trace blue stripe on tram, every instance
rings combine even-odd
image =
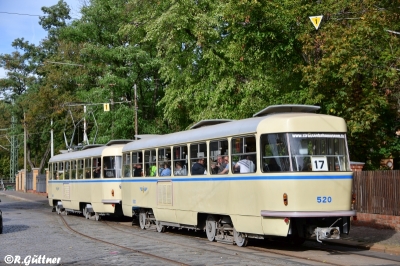
[[[215,177],[171,177],[159,178],[161,177],[144,178],[140,177],[136,178],[110,179],[104,179],[62,180],[49,180],[48,183],[109,183],[120,182],[124,183],[147,182],[167,181],[182,182],[191,182],[224,181],[256,181],[261,180],[272,181],[279,180],[283,181],[288,180],[328,180],[349,179],[353,179],[352,175],[307,175],[295,176],[273,175],[267,175],[265,176],[237,176]]]

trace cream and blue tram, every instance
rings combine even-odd
[[[91,145],[85,146],[81,151],[73,151],[58,155],[52,157],[49,162],[48,198],[50,204],[58,214],[72,212],[82,213],[88,219],[93,215],[97,221],[103,215],[122,215],[121,202],[121,166],[122,150],[123,146],[132,140],[115,140],[103,145]]]
[[[356,214],[351,205],[352,171],[351,173],[346,138],[347,125],[342,118],[314,113],[320,107],[300,105],[281,105],[268,107],[248,119],[233,121],[206,121],[197,125],[189,130],[140,140],[127,144],[123,149],[122,210],[125,216],[138,216],[140,227],[144,229],[154,226],[160,233],[168,227],[173,227],[205,230],[207,237],[210,241],[217,241],[245,246],[249,238],[263,238],[267,236],[287,237],[294,242],[302,243],[307,237],[316,237],[318,241],[325,239],[338,239],[341,233],[348,234],[350,229],[350,217]],[[198,161],[206,167],[204,173],[197,175],[191,174],[191,169]],[[175,175],[178,163],[188,170],[186,175]],[[132,176],[132,167],[139,165],[142,170],[142,175]],[[253,166],[241,171],[242,159]],[[228,172],[224,174],[214,169],[219,163],[221,168],[227,168]],[[170,167],[171,176],[161,175],[161,170]],[[217,160],[225,161],[225,165]]]

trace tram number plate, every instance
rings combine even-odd
[[[327,158],[325,156],[321,156],[315,157],[317,156],[313,156],[311,157],[312,171],[328,171],[328,169]]]
[[[317,203],[331,203],[332,201],[332,197],[330,196],[317,196]]]

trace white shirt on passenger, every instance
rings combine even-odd
[[[253,162],[253,161],[247,159],[243,159],[236,163],[239,165],[240,169],[240,173],[250,173],[255,171],[255,166]]]

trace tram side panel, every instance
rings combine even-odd
[[[94,211],[100,213],[115,213],[115,208],[116,204],[120,204],[121,200],[121,187],[120,189],[121,184],[120,179],[98,179],[92,181],[90,189],[91,193],[91,196],[89,201],[92,206]]]

